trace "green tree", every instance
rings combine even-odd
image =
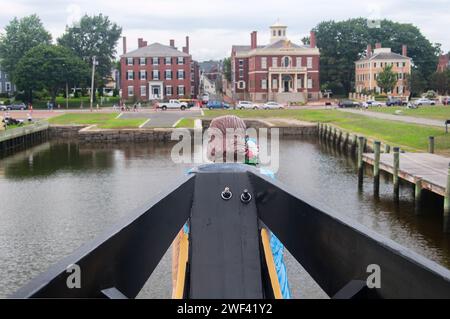
[[[74,54],[68,49],[63,46],[42,44],[28,51],[22,59],[20,59],[14,72],[14,76],[16,79],[16,84],[20,90],[41,90],[45,89],[49,92],[52,102],[54,102],[58,91],[66,86],[66,83],[70,85],[77,85],[89,76],[89,69],[86,63]]]
[[[427,83],[422,74],[418,71],[413,69],[411,73],[406,76],[406,88],[410,91],[410,95],[415,97],[420,96],[425,91],[427,84]]]
[[[2,69],[11,76],[12,79],[15,83],[14,72],[15,67],[21,58],[31,49],[41,44],[50,44],[51,40],[51,36],[49,32],[46,31],[40,19],[37,15],[32,15],[20,19],[16,18],[12,19],[5,28],[5,33],[0,36],[0,52]]]
[[[223,59],[223,70],[225,77],[227,80],[227,81],[231,82],[231,59],[230,57]]]
[[[445,95],[449,91],[450,75],[450,71],[447,71],[443,72],[436,72],[432,74],[430,81],[430,87],[434,90],[438,92],[440,94]]]
[[[96,84],[110,74],[113,67],[117,44],[122,32],[122,28],[110,21],[108,17],[100,14],[92,16],[84,15],[78,23],[66,28],[65,32],[58,40],[59,44],[70,49],[85,62],[92,65],[93,57],[96,56],[96,60],[98,64],[96,68]]]
[[[367,44],[374,44],[378,42],[382,43],[383,47],[390,47],[394,52],[401,53],[402,44],[408,45],[408,56],[412,58],[415,67],[427,80],[435,70],[440,49],[440,44],[433,44],[423,36],[419,29],[411,24],[402,24],[387,20],[381,20],[381,28],[372,28],[368,27],[366,18],[357,18],[339,22],[331,21],[320,22],[313,30],[316,32],[317,45],[321,52],[320,66],[321,68],[321,83],[328,83],[330,88],[337,94],[346,94],[354,88],[354,62],[364,55]],[[304,38],[302,43],[309,43],[309,38]]]
[[[377,85],[381,88],[382,92],[387,93],[393,91],[398,79],[397,78],[397,74],[392,71],[392,65],[387,65],[389,66],[384,67],[382,72],[379,73],[377,79]]]

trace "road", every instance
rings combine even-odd
[[[365,110],[338,108],[339,111],[350,113],[381,119],[396,121],[414,124],[433,126],[441,127],[445,127],[444,121],[435,120],[431,119],[415,117],[400,115],[394,115],[385,113],[373,112]]]
[[[156,110],[141,112],[125,112],[120,115],[120,119],[142,118],[146,118],[150,119],[143,127],[151,128],[154,127],[158,127],[163,128],[172,127],[182,118],[192,118],[201,116],[201,109],[191,109],[183,111],[179,110],[169,110],[163,111],[159,110],[155,111]]]

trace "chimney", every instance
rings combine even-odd
[[[125,36],[123,38],[123,54],[126,54],[127,52],[127,40]]]
[[[144,46],[143,43],[143,41],[144,43],[143,38],[138,38],[138,48],[142,48]]]
[[[382,44],[379,42],[377,42],[376,45],[376,49],[378,49],[382,48]]]
[[[175,40],[171,39],[170,41],[170,45],[173,49],[175,46]]]
[[[190,51],[189,36],[186,36],[186,52],[188,55]]]
[[[147,41],[142,41],[142,43],[143,47],[149,46],[148,45]]]
[[[371,57],[372,55],[372,48],[371,44],[368,44],[367,47],[367,57]]]
[[[316,35],[314,31],[311,31],[310,34],[310,47],[312,48],[316,48]]]
[[[402,55],[406,57],[407,57],[407,45],[402,45]]]
[[[256,49],[257,47],[257,31],[253,31],[251,34],[251,49]]]

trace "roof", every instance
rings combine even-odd
[[[411,58],[403,56],[403,55],[392,52],[379,52],[381,53],[376,53],[369,57],[364,57],[357,61],[379,60],[410,60]]]
[[[191,55],[180,51],[170,46],[163,45],[159,43],[154,43],[152,44],[127,53],[120,57],[158,57],[162,56],[167,57],[187,57]]]
[[[282,27],[284,28],[288,27],[285,25],[280,23],[278,19],[274,24],[269,27],[273,28]]]
[[[270,49],[289,48],[309,48],[309,46],[300,46],[288,40],[281,39],[271,44],[267,45],[262,49],[266,50]]]

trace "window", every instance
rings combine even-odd
[[[133,58],[127,58],[127,65],[130,65],[128,66],[133,65]]]
[[[241,58],[239,61],[239,66],[242,67],[243,67],[244,63],[244,62]]]
[[[296,60],[296,67],[301,67],[302,65],[302,58],[301,57],[297,57]]]
[[[307,68],[312,68],[313,66],[313,61],[312,57],[307,57]]]
[[[307,87],[308,89],[312,89],[313,87],[313,83],[312,79],[308,79],[307,82]]]
[[[267,57],[261,57],[261,68],[263,69],[267,69]]]
[[[291,61],[290,57],[283,57],[282,61],[283,67],[290,67],[291,63]]]
[[[144,70],[140,70],[140,80],[146,80],[147,78],[147,72]]]
[[[133,96],[134,94],[134,87],[132,86],[128,86],[128,96]]]
[[[184,70],[178,70],[177,74],[177,78],[180,80],[184,80],[185,79],[185,75]]]
[[[143,98],[144,97],[146,96],[146,86],[144,85],[142,86],[140,86],[140,94]]]
[[[183,65],[184,63],[184,57],[178,57],[177,60],[177,64],[179,65]]]
[[[152,64],[155,65],[159,65],[159,58],[157,57],[153,57],[152,60]]]
[[[168,80],[172,80],[172,71],[170,70],[165,70],[165,79]]]
[[[171,57],[165,57],[165,65],[171,65],[172,64],[172,60]]]
[[[242,78],[244,77],[244,72],[241,68],[239,71],[239,77]]]
[[[278,87],[278,80],[277,79],[273,79],[272,82],[272,87],[275,89],[279,88]]]
[[[282,35],[281,30],[278,30],[278,36],[281,36]]]
[[[278,63],[277,62],[277,57],[273,57],[272,60],[272,67],[277,67]]]
[[[152,75],[153,80],[159,80],[159,71],[157,70],[153,70]]]
[[[183,85],[179,85],[181,86],[178,86],[178,95],[180,96],[184,96],[185,94],[185,87]]]
[[[238,84],[238,88],[241,89],[245,89],[245,82],[243,81],[239,81]]]
[[[143,66],[141,65],[146,65],[146,58],[142,58],[141,56],[140,61],[140,65]]]
[[[274,38],[276,35],[276,31],[274,29],[273,34]]]
[[[128,76],[127,79],[129,80],[133,80],[134,78],[134,72],[133,71],[129,71],[127,72]]]
[[[267,79],[262,79],[261,82],[261,89],[266,90],[267,88]]]
[[[173,90],[172,86],[168,85],[167,87],[166,85],[166,96],[172,96],[173,92]]]

